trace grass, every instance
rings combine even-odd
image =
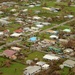
[[[0,69],[1,73],[2,72],[4,73],[1,75],[22,75],[23,73],[23,69],[27,66],[20,63],[14,62],[13,61],[10,67],[5,67],[5,66],[1,68]],[[35,52],[34,52],[28,55],[27,59],[26,60],[30,59],[39,58],[41,60],[43,60],[44,53],[42,53],[37,51]],[[2,60],[3,62],[8,59],[4,58],[1,58],[0,56],[0,65]],[[16,72],[15,70],[16,68]]]
[[[25,65],[18,63],[14,62],[9,68],[5,67],[1,68],[1,70],[3,73],[3,75],[22,75],[23,74],[23,70],[25,67]],[[15,70],[16,68],[16,72]]]
[[[67,67],[63,67],[65,68],[61,70],[61,75],[68,75],[69,71],[69,68]]]
[[[40,60],[43,60],[43,57],[45,54],[37,51],[35,52],[34,52],[30,54],[29,55],[26,60],[28,59],[32,59],[37,58]]]
[[[4,73],[1,75],[22,75],[23,73],[23,69],[27,66],[20,63],[15,62],[11,62],[13,63],[9,66],[11,67],[5,67],[5,66],[1,68],[0,69],[1,73],[2,72]],[[0,56],[0,65],[2,60],[4,63],[6,59],[7,60],[6,58],[1,58]],[[15,70],[16,68],[16,72]]]
[[[44,10],[43,11],[42,6],[36,6],[32,8],[26,7],[29,9],[30,16],[31,15],[35,15],[35,13],[33,13],[37,10],[40,10],[41,12],[37,15],[39,16],[54,17],[58,15],[64,15],[71,14],[69,13],[70,11],[73,12],[73,15],[75,11],[75,7],[69,7],[68,8],[67,3],[63,3],[60,5],[65,5],[64,10],[59,12],[55,13],[52,12],[52,13],[49,11]],[[22,75],[23,73],[23,69],[27,66],[20,63],[14,62],[12,62],[11,66],[8,68],[4,66],[5,67],[0,68],[0,72],[1,71],[4,73],[1,75]],[[46,54],[36,51],[32,53],[28,55],[28,56],[25,61],[29,59],[33,60],[34,58],[38,58],[39,60],[43,60],[43,56]],[[7,27],[2,29],[5,30],[3,29],[9,29],[10,31],[10,33],[12,33],[17,29],[20,27],[21,27],[21,25],[14,22],[15,20],[16,19],[11,19],[9,20],[13,22]],[[56,3],[53,1],[46,0],[48,1],[44,0],[41,0],[44,2],[46,1],[47,3],[47,7],[61,7],[59,6],[55,6]],[[62,75],[67,75],[69,71],[69,68],[65,67],[64,69],[60,71]],[[68,28],[72,28],[70,26],[66,25],[62,26],[60,26],[54,30],[58,30]],[[9,13],[10,11],[13,7],[9,7],[11,8],[7,8],[6,11],[7,13],[2,15],[0,15],[0,18],[3,17],[7,16],[8,11]],[[43,38],[49,38],[50,35],[46,34],[43,34],[41,35],[38,36],[42,39]],[[13,42],[11,41],[18,39],[16,38],[9,38],[11,37],[7,38],[7,42]],[[58,24],[63,22],[65,20],[61,21],[53,21],[52,24]],[[45,26],[41,29],[44,30],[53,26],[55,25],[51,25],[49,26]],[[0,64],[1,66],[1,61],[4,61],[8,59],[0,57]],[[23,53],[29,53],[27,51],[23,51]],[[1,53],[3,50],[0,50]],[[65,10],[67,13],[65,14]],[[23,7],[23,8],[27,8],[25,7]],[[20,10],[22,7],[22,5],[21,7]],[[17,69],[16,71],[14,70]],[[23,4],[25,4],[24,2]],[[21,61],[20,59],[19,61]],[[0,28],[1,29],[3,28]]]
[[[61,30],[66,29],[70,29],[72,28],[68,25],[63,25],[65,26],[60,26],[56,28],[53,29],[55,30]]]

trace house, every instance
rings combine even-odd
[[[15,30],[16,33],[22,33],[23,31],[24,30],[20,28],[20,29]]]
[[[42,61],[40,61],[36,63],[36,65],[41,66],[42,66],[46,63]]]
[[[38,38],[36,37],[32,37],[28,40],[31,42],[35,42],[38,41]]]
[[[38,20],[42,18],[38,16],[33,16],[34,21],[35,20]]]
[[[58,32],[59,31],[49,30],[47,31],[46,32],[46,33],[53,34],[57,34]]]
[[[73,49],[68,48],[64,50],[64,53],[72,53],[73,51]]]
[[[42,67],[42,69],[48,69],[49,67],[49,65],[48,64],[44,64]]]
[[[27,67],[23,73],[25,74],[23,75],[35,75],[36,73],[41,71],[41,67],[39,66],[31,66]]]
[[[42,9],[49,10],[51,9],[48,7],[42,7]]]
[[[42,58],[49,60],[58,60],[60,57],[54,55],[48,54],[47,54]]]
[[[3,11],[0,11],[0,15],[4,13]]]
[[[5,33],[2,32],[0,32],[0,36],[1,36]]]
[[[3,50],[3,55],[11,59],[16,59],[16,55],[15,57],[16,51],[10,50],[5,50],[4,52]]]
[[[37,31],[40,29],[36,27],[31,27],[32,30]]]
[[[55,44],[57,42],[55,40],[43,39],[45,40],[41,41],[42,43],[47,44]]]
[[[45,25],[40,24],[37,24],[36,26],[37,28],[41,28]]]
[[[62,53],[61,49],[50,46],[48,49],[48,50],[53,51],[56,53]]]
[[[42,69],[48,69],[49,67],[48,63],[47,65],[46,62],[40,61],[35,64],[42,67]]]
[[[16,9],[12,9],[9,11],[13,12],[16,12]]]
[[[59,39],[59,43],[61,44],[66,43],[68,43],[68,40],[66,39]]]
[[[27,12],[29,10],[27,9],[23,9],[22,12]]]
[[[21,49],[20,47],[11,47],[12,50],[19,52]]]
[[[71,68],[75,67],[75,61],[71,60],[67,60],[63,62],[63,66],[70,67]]]
[[[9,36],[14,37],[18,37],[22,35],[22,33],[15,33],[15,32]]]
[[[65,29],[62,31],[67,32],[71,32],[71,30],[69,29]]]
[[[60,38],[56,35],[51,35],[50,38],[53,39],[57,39]]]
[[[57,3],[61,2],[61,0],[56,0]]]
[[[66,15],[68,16],[64,16],[64,18],[69,18],[70,19],[74,17],[73,15]]]

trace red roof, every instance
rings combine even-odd
[[[11,57],[16,53],[16,51],[10,50],[6,50],[3,52],[6,56]]]
[[[20,33],[24,31],[21,29],[15,30],[16,33]]]

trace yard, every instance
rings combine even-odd
[[[28,55],[28,56],[26,60],[30,59],[28,60],[32,59],[37,58],[40,60],[43,60],[43,56],[46,54],[36,51]]]
[[[15,62],[11,62],[13,63],[9,66],[11,67],[5,67],[5,66],[0,68],[0,72],[4,73],[1,75],[22,75],[23,74],[23,70],[25,67],[26,66],[20,63]],[[5,62],[5,60],[8,60],[0,57],[0,66],[2,61]]]
[[[2,75],[9,75],[7,74],[12,75],[22,75],[23,73],[23,69],[28,65],[24,65],[18,62],[11,61],[13,62],[11,63],[10,67],[8,67],[4,66],[0,68],[0,72],[4,72],[3,73]],[[26,60],[30,59],[39,58],[39,60],[43,60],[44,53],[39,52],[35,51],[37,52],[34,52],[28,55],[27,59]],[[3,58],[0,57],[0,64],[1,66],[2,62],[4,62],[9,59]]]

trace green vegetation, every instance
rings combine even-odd
[[[69,68],[67,67],[63,67],[65,68],[61,70],[61,74],[64,75],[68,75],[69,71]]]
[[[3,73],[3,75],[9,75],[7,74],[12,75],[22,75],[23,71],[23,67],[24,69],[25,67],[26,66],[19,63],[13,62],[15,63],[12,63],[10,67],[5,67],[1,68],[1,70]]]
[[[28,55],[27,59],[25,60],[30,59],[38,58],[39,60],[43,60],[43,57],[45,54],[37,51],[35,52],[34,52]]]

